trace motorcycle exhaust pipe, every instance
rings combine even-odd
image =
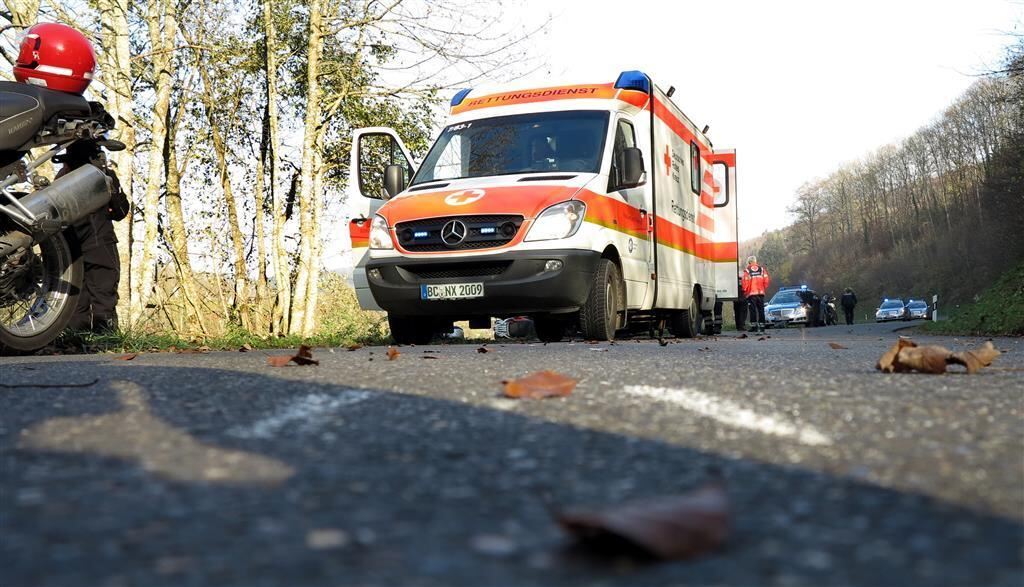
[[[20,249],[30,247],[79,222],[109,203],[112,187],[109,179],[103,171],[92,165],[84,165],[52,181],[50,185],[27,195],[19,200],[36,218],[31,234],[18,230],[0,232],[0,261]]]

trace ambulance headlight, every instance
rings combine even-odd
[[[372,222],[369,238],[369,249],[394,249],[393,244],[386,220],[381,215],[376,215]]]
[[[587,206],[582,202],[574,200],[551,206],[542,212],[533,223],[524,241],[536,241],[566,238],[576,233],[583,221]]]

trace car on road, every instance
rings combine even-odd
[[[791,324],[808,324],[813,312],[813,306],[812,302],[816,293],[804,286],[782,287],[769,301],[765,307],[765,315],[768,327],[785,327]]]
[[[930,319],[930,309],[928,303],[922,300],[909,299],[906,305],[907,311],[907,315],[906,319],[910,320],[919,319]]]
[[[903,320],[907,319],[907,309],[902,299],[897,298],[893,299],[885,298],[876,310],[875,317],[876,322],[881,322],[897,320]]]

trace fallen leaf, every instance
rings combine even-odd
[[[756,340],[760,341],[764,341],[767,339],[764,337],[760,337]]]
[[[576,379],[548,370],[544,370],[518,379],[503,381],[505,396],[513,398],[540,399],[551,397],[563,397],[569,395],[578,383]]]
[[[248,343],[246,343],[240,346],[238,350],[240,352],[248,352],[254,349],[253,348],[249,343]]]
[[[608,352],[608,349],[606,348],[591,348],[588,350],[592,351],[599,352]]]
[[[492,352],[491,349],[490,349],[485,346],[480,346],[482,347],[477,348],[476,352],[481,354],[486,353]]]
[[[739,337],[736,338],[740,339],[744,339],[749,338],[747,334],[746,333],[742,333]]]
[[[1002,353],[994,347],[991,341],[984,344],[980,349],[961,352],[959,353],[952,353],[947,362],[960,364],[966,366],[968,374],[973,374],[983,367],[990,366],[993,360]]]
[[[130,361],[135,359],[138,355],[137,353],[130,353],[122,355],[113,358],[116,360]]]
[[[396,348],[388,346],[387,353],[388,360],[394,360],[399,357],[401,353]]]
[[[312,358],[311,346],[301,345],[294,356],[272,356],[267,358],[268,365],[275,367],[283,367],[292,362],[300,366],[315,365],[319,365],[319,361]]]
[[[421,359],[433,359],[435,360],[440,358],[438,356],[430,355],[423,355],[422,354]]]
[[[357,343],[346,346],[347,350],[351,352],[351,351],[355,351],[360,349],[364,347],[362,346],[364,345]]]
[[[944,374],[948,364],[959,364],[965,366],[968,374],[974,374],[982,368],[991,365],[992,361],[1002,353],[989,342],[978,349],[955,353],[943,347],[937,345],[919,346],[908,338],[900,337],[896,344],[883,354],[875,368],[885,372],[906,372],[915,371],[932,374]]]
[[[556,515],[557,522],[583,546],[605,553],[623,554],[623,551],[637,551],[661,559],[683,559],[695,557],[721,547],[730,535],[731,519],[730,506],[722,481],[716,480],[698,489],[683,495],[658,497],[597,510],[583,510],[564,512]]]
[[[849,348],[838,343],[830,342],[828,344],[832,349],[837,350],[841,350]]]

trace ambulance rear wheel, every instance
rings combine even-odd
[[[430,344],[438,328],[436,322],[432,319],[420,317],[398,316],[388,314],[388,320],[392,337],[397,344]]]
[[[699,307],[697,293],[694,292],[688,309],[673,313],[669,324],[669,328],[676,337],[683,338],[693,338],[701,332],[704,320],[702,313]]]
[[[584,337],[591,340],[614,340],[615,333],[619,322],[619,309],[624,306],[622,295],[623,288],[618,267],[611,261],[607,259],[601,259],[595,272],[593,283],[587,299],[580,311],[580,324]]]

